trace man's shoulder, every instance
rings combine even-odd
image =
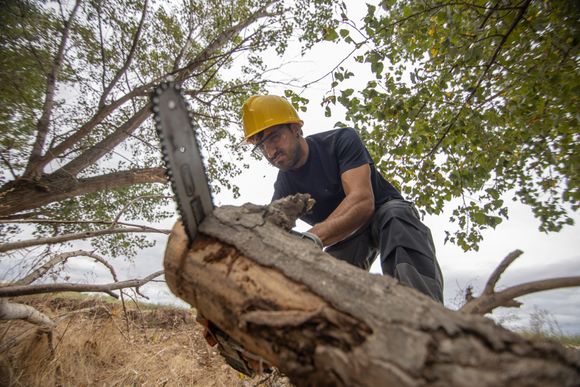
[[[358,136],[358,135],[355,129],[350,127],[342,127],[326,131],[317,133],[307,136],[308,139],[319,142],[324,142],[331,141],[338,138],[346,136]]]

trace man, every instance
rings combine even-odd
[[[243,120],[245,140],[254,145],[254,151],[260,151],[279,171],[272,200],[297,193],[309,193],[316,202],[311,212],[300,218],[313,227],[308,232],[319,238],[327,253],[358,267],[368,270],[379,252],[383,272],[443,303],[443,280],[436,258],[430,230],[422,224],[413,204],[404,200],[400,193],[377,171],[367,150],[355,130],[348,128],[337,129],[305,137],[302,132],[303,122],[289,102],[281,97],[268,95],[250,97],[243,106]]]

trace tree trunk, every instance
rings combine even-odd
[[[281,205],[259,206],[248,204],[241,207],[225,206],[218,208],[202,223],[199,234],[190,249],[181,224],[174,227],[165,255],[165,274],[168,285],[175,294],[189,303],[247,349],[279,368],[298,386],[432,386],[574,386],[580,379],[580,354],[553,342],[527,340],[496,325],[489,319],[452,311],[390,277],[371,274],[337,260],[316,248],[312,243],[298,238],[287,232],[304,205],[304,198],[297,195]]]

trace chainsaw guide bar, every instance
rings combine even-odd
[[[200,224],[214,209],[210,190],[196,136],[197,125],[195,125],[178,85],[171,82],[165,82],[155,89],[151,98],[154,121],[160,141],[162,154],[166,169],[166,174],[169,180],[176,199],[177,207],[191,244],[195,238]]]
[[[178,85],[173,82],[164,82],[154,89],[151,97],[153,116],[160,143],[167,176],[171,184],[178,210],[180,215],[191,246],[197,235],[200,224],[214,209],[211,193],[196,135],[198,127],[194,122]],[[217,344],[220,353],[231,367],[248,376],[253,377],[257,373],[268,372],[270,367],[264,367],[264,361],[259,357],[245,350],[236,342],[224,332],[210,322],[207,327],[207,333],[212,336]]]

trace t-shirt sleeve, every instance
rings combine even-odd
[[[271,200],[272,201],[288,196],[290,193],[286,183],[285,182],[282,176],[279,174],[274,184],[274,193]]]
[[[354,129],[350,128],[347,128],[342,130],[336,141],[336,151],[340,173],[341,173],[360,166],[364,164],[374,164],[362,141]]]

